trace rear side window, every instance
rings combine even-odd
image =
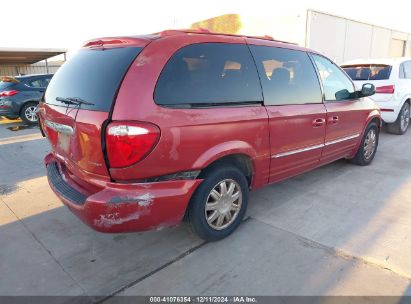
[[[384,80],[389,79],[391,71],[391,65],[373,64],[366,64],[364,65],[350,65],[342,67],[352,80],[356,81],[365,80]]]
[[[34,88],[39,88],[46,87],[46,86],[43,79],[41,78],[37,78],[39,79],[35,79],[27,82],[27,85]]]
[[[50,104],[66,106],[66,104],[56,101],[56,97],[70,98],[77,97],[95,105],[81,105],[82,109],[102,111],[106,112],[110,110],[112,104],[118,88],[129,66],[143,48],[135,47],[126,47],[124,48],[94,49],[83,49],[79,51],[62,66],[52,78],[45,95],[45,101]],[[77,107],[73,104],[72,107]]]
[[[307,53],[301,51],[264,46],[249,46],[256,61],[257,67],[259,72],[264,95],[264,103],[267,105],[307,104],[308,103],[322,103],[322,93],[317,75],[313,65]]]
[[[180,105],[184,104],[199,105],[204,104],[249,103],[262,102],[262,94],[257,71],[249,50],[246,45],[236,44],[212,43],[202,43],[187,46],[177,51],[168,62],[165,66],[158,80],[154,94],[155,102],[160,105]]]

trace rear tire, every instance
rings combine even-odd
[[[362,166],[365,166],[370,164],[374,158],[377,150],[379,139],[379,129],[376,123],[372,122],[367,127],[364,133],[364,135],[359,148],[354,158],[350,160],[354,164]]]
[[[222,166],[213,168],[205,174],[203,182],[199,185],[191,199],[187,214],[188,221],[192,229],[198,236],[207,241],[216,241],[224,238],[231,234],[240,224],[245,214],[248,203],[249,191],[247,179],[239,169],[233,166]]]
[[[387,125],[387,131],[390,133],[394,134],[401,135],[405,134],[409,126],[410,118],[410,104],[407,102],[405,102],[402,107],[397,119],[394,123],[388,124]]]
[[[35,103],[31,103],[31,102],[26,104],[22,107],[20,117],[23,121],[24,123],[32,125],[32,124],[36,124],[38,123],[37,110],[37,104]]]

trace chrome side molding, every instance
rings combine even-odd
[[[308,151],[324,147],[324,144],[320,144],[318,145],[310,146],[305,148],[294,150],[289,151],[273,155],[272,158],[278,158],[287,156],[291,155]]]
[[[360,133],[359,133],[349,136],[341,138],[331,141],[326,142],[325,145],[326,146],[342,142],[348,140],[356,138],[360,136]]]
[[[325,146],[327,146],[356,138],[360,136],[360,132],[349,136],[330,141],[323,143],[325,144],[321,144],[310,146],[304,148],[293,150],[281,153],[272,155],[271,157],[274,158],[278,158],[287,156],[299,153],[310,151],[316,149],[322,148]]]

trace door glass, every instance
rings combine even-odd
[[[154,97],[157,104],[164,105],[199,104],[239,103],[244,102],[261,102],[263,98],[256,68],[249,50],[246,45],[236,44],[214,43],[201,43],[187,46],[176,52],[165,66],[161,74],[155,89]]]
[[[330,101],[340,101],[344,100],[353,99],[355,94],[354,93],[355,91],[354,86],[350,80],[337,66],[327,59],[321,56],[313,55],[314,60],[319,72],[322,82],[325,96],[325,100]]]
[[[41,78],[37,78],[39,79],[32,80],[27,83],[30,87],[37,88],[45,87],[43,86],[43,82]]]
[[[44,87],[47,87],[50,82],[51,78],[45,78],[44,77],[43,82]]]
[[[264,104],[269,105],[305,104],[312,103],[322,103],[321,91],[319,82],[313,65],[307,54],[301,51],[273,47],[252,45],[250,48],[255,59],[260,76],[262,86],[264,95]]]

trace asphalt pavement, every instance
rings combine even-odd
[[[402,137],[382,132],[378,152],[371,166],[359,167],[342,160],[283,182],[263,188],[251,193],[246,219],[234,234],[220,242],[206,243],[196,237],[184,224],[175,228],[141,233],[119,234],[102,234],[89,229],[65,207],[49,189],[42,159],[49,149],[47,140],[42,138],[37,127],[28,127],[17,121],[0,120],[0,295],[41,295],[88,296],[90,301],[113,301],[112,295],[362,295],[411,295],[411,156],[411,131]]]

